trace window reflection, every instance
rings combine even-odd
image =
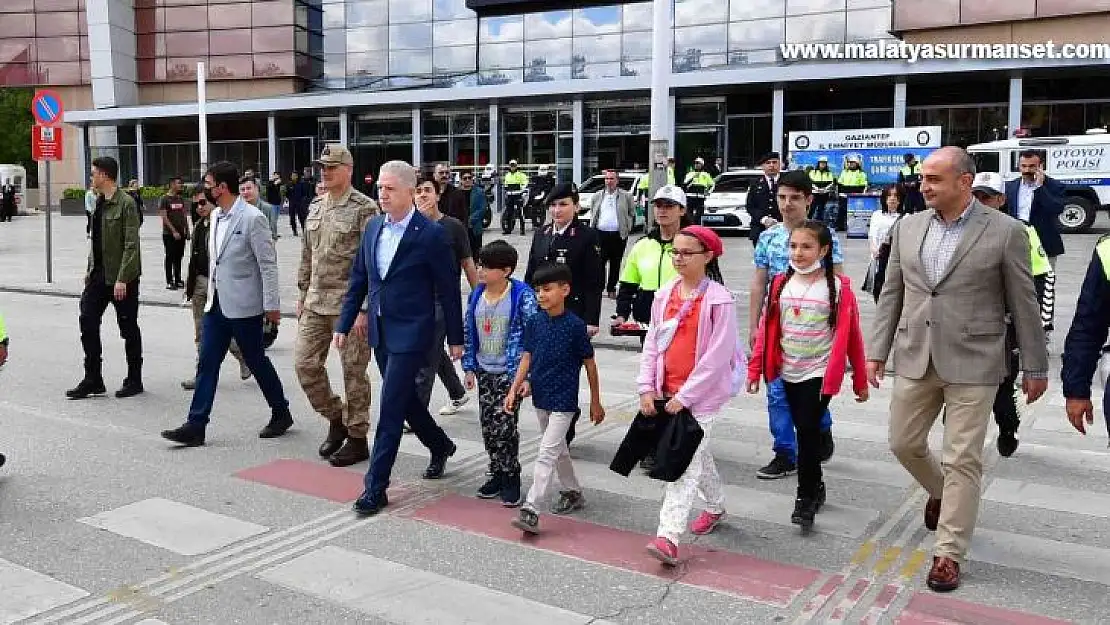
[[[536,60],[541,60],[550,65],[569,65],[571,60],[571,39],[550,39],[526,42],[524,49],[524,56],[526,64],[531,65]]]
[[[523,40],[523,18],[519,16],[484,18],[479,22],[479,42],[489,42],[493,43]]]
[[[391,50],[389,56],[389,71],[391,75],[422,75],[431,74],[432,66],[432,53],[430,49],[419,49],[415,50]]]
[[[971,24],[985,22],[1026,19],[1034,17],[1037,11],[1037,0],[977,0],[970,2],[963,0],[960,18],[962,24]]]
[[[602,35],[601,36],[574,38],[574,54],[582,56],[586,61],[594,63],[601,62],[612,62],[619,61],[621,57],[621,35]]]
[[[166,51],[169,56],[204,55],[208,53],[208,32],[170,32],[165,34],[166,46]]]
[[[37,16],[36,35],[40,37],[49,37],[65,35],[75,35],[79,34],[79,24],[81,16],[79,12],[74,11],[70,12],[62,12],[45,14],[40,12]]]
[[[729,19],[734,21],[785,16],[785,0],[731,0]]]
[[[570,37],[572,33],[572,20],[570,11],[554,11],[550,12],[525,15],[524,30],[525,37],[530,40]]]
[[[728,0],[675,0],[674,23],[676,27],[699,25],[715,22],[722,22],[728,19],[729,4]]]
[[[253,27],[289,25],[294,24],[294,7],[293,3],[281,0],[264,2],[256,0],[251,3],[252,13],[252,23]],[[167,21],[169,21],[167,10]]]
[[[786,37],[788,42],[840,42],[844,40],[845,34],[845,13],[830,13],[824,14],[794,17],[786,18]]]
[[[619,33],[621,26],[621,6],[606,6],[601,7],[582,9],[575,9],[574,14],[573,29],[575,35],[586,35]]]
[[[484,69],[520,69],[523,65],[523,43],[502,43],[498,44],[490,44],[479,46],[479,68]]]
[[[350,29],[346,31],[346,41],[347,51],[353,53],[359,53],[375,51],[383,51],[387,49],[388,37],[388,31],[386,27],[382,26],[378,27],[374,27]]]
[[[466,0],[434,0],[433,16],[437,20],[445,20],[474,17],[474,13],[470,10],[466,8]]]
[[[432,0],[389,0],[388,8],[389,12],[388,19],[391,24],[421,21],[426,21],[432,19]]]
[[[346,24],[348,28],[383,25],[387,24],[388,10],[387,0],[347,0],[346,7]]]
[[[622,64],[618,62],[613,63],[597,62],[585,63],[572,67],[572,78],[579,79],[591,79],[615,77],[622,76]],[[650,63],[647,71],[650,71]]]
[[[247,4],[221,5],[212,4],[208,10],[208,23],[211,29],[217,29],[250,28],[252,23],[251,6]]]
[[[955,25],[959,23],[960,7],[959,0],[899,0],[894,6],[894,30],[916,29]]]
[[[325,4],[323,7],[323,28],[343,28],[346,24],[346,6],[343,4]]]
[[[295,75],[296,69],[295,55],[291,52],[278,54],[254,54],[254,77],[288,76]]]
[[[387,59],[384,54],[376,53],[353,53],[347,55],[347,65],[348,75],[353,76],[367,75],[382,76],[387,75]]]
[[[650,59],[652,46],[651,36],[650,32],[646,33],[627,33],[622,36],[622,59],[629,61]]]
[[[410,24],[394,25],[389,26],[389,45],[391,50],[399,49],[432,48],[432,30],[430,22]]]
[[[892,37],[889,33],[891,15],[889,7],[884,8],[855,11],[848,11],[847,16],[847,28],[846,35],[848,41],[871,40]]]
[[[842,10],[845,8],[845,0],[787,0],[786,7],[786,11],[788,15],[795,15]]]
[[[883,7],[892,7],[892,0],[847,0],[847,10],[870,8]]]
[[[438,21],[434,23],[433,34],[433,41],[436,47],[443,46],[466,45],[473,45],[477,38],[477,22],[474,18],[465,20],[445,21]]]
[[[652,3],[635,3],[622,6],[622,23],[624,31],[638,31],[645,30],[650,31],[652,26]]]
[[[269,52],[290,51],[294,49],[293,44],[293,34],[290,28],[275,27],[271,28],[255,28],[252,32],[252,42],[253,50],[257,52]],[[167,47],[169,50],[169,38],[170,34],[167,34]],[[171,50],[169,54],[174,54]]]
[[[729,25],[729,40],[728,45],[730,50],[746,50],[772,48],[777,46],[785,40],[785,19],[766,19],[747,22],[733,23]]]
[[[713,24],[709,25],[675,29],[674,50],[676,57],[681,54],[686,54],[691,51],[696,51],[702,53],[724,53],[727,48],[727,24]]]
[[[471,46],[436,47],[433,52],[433,67],[436,73],[442,72],[446,73],[472,71],[476,70],[476,57],[477,47]]]

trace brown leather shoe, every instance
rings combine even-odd
[[[343,467],[350,466],[369,459],[369,452],[367,438],[347,438],[345,443],[342,448],[329,458],[330,465],[337,467]]]
[[[933,564],[927,578],[927,585],[933,590],[937,592],[949,592],[958,588],[960,580],[960,571],[959,564],[950,558],[938,556],[934,556],[933,560]]]
[[[929,498],[925,506],[924,519],[924,523],[927,529],[931,531],[936,531],[938,523],[942,500],[938,498]]]
[[[337,419],[329,422],[329,427],[328,434],[318,450],[319,455],[323,458],[329,458],[338,452],[346,439],[348,435],[347,429],[343,424],[341,419]]]

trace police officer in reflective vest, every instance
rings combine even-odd
[[[897,183],[902,189],[905,200],[904,207],[904,212],[908,214],[919,212],[925,209],[925,202],[920,187],[922,179],[920,165],[915,154],[908,153],[903,156],[905,164],[900,170]]]
[[[834,197],[835,187],[835,179],[830,169],[827,156],[822,155],[818,159],[816,168],[809,171],[809,177],[813,184],[813,200],[810,207],[809,219],[822,220],[831,226],[833,222],[832,220],[834,216],[829,214],[830,211],[826,208],[830,198]]]
[[[694,162],[694,169],[687,173],[683,184],[686,193],[688,210],[692,223],[700,225],[706,198],[714,183],[713,177],[704,170],[704,159],[698,156]]]
[[[602,295],[604,284],[598,235],[595,230],[578,222],[576,218],[579,206],[579,196],[577,188],[573,183],[560,183],[554,187],[548,197],[551,222],[535,232],[524,279],[530,284],[535,271],[546,263],[565,264],[571,269],[572,279],[571,290],[566,302],[566,308],[584,321],[591,337],[598,333]],[[574,438],[574,426],[580,413],[576,411],[575,419],[567,433],[568,445]]]
[[[849,156],[846,161],[845,168],[841,173],[837,181],[841,198],[835,226],[838,230],[843,231],[847,229],[847,201],[846,194],[863,193],[868,185],[868,179],[866,174],[861,168],[861,164],[857,157]]]

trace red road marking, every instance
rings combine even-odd
[[[830,616],[830,623],[842,623],[870,586],[870,582],[866,579],[859,579],[845,597],[841,601]]]
[[[807,602],[799,616],[799,621],[807,622],[822,609],[832,596],[843,581],[845,576],[838,574],[829,578],[813,597]]]
[[[819,578],[820,573],[816,570],[759,559],[742,554],[690,546],[680,547],[687,566],[682,571],[665,568],[645,553],[645,546],[653,537],[574,519],[544,514],[541,520],[542,535],[527,539],[509,524],[515,512],[481,500],[451,494],[415,510],[410,517],[483,536],[526,545],[591,562],[667,579],[675,579],[682,573],[681,583],[730,593],[752,601],[786,607]]]
[[[879,593],[865,615],[861,620],[861,625],[872,625],[877,624],[901,591],[901,587],[894,584],[887,584]]]
[[[1017,611],[993,607],[925,593],[916,593],[896,621],[897,625],[948,625],[952,624],[973,625],[1065,625],[1070,622]]]
[[[341,503],[352,502],[360,496],[363,490],[363,478],[361,474],[319,463],[292,459],[280,459],[272,462],[243,470],[233,474],[238,478]]]

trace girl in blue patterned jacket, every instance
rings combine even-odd
[[[485,447],[490,457],[490,479],[476,491],[479,498],[490,499],[499,497],[506,508],[520,506],[522,499],[518,454],[519,442],[518,420],[520,401],[516,403],[511,413],[504,410],[504,404],[521,360],[524,328],[537,313],[538,307],[535,293],[526,283],[510,278],[518,261],[517,251],[505,240],[496,240],[484,246],[479,253],[479,283],[468,299],[465,321],[465,349],[462,361],[467,389],[479,388],[480,420]]]

